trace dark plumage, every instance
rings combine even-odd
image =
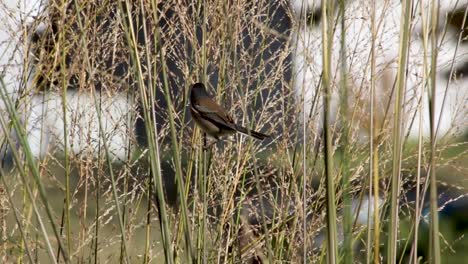
[[[191,87],[190,100],[190,108],[192,117],[198,125],[204,132],[217,139],[221,136],[238,132],[252,136],[260,140],[266,139],[269,135],[254,131],[235,124],[233,120],[222,107],[212,100],[207,92],[203,83],[196,83]]]

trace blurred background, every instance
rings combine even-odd
[[[431,14],[434,1],[411,1],[409,39],[402,41],[405,4],[398,0],[365,0],[333,1],[328,37],[331,54],[329,71],[330,109],[324,107],[323,79],[324,63],[323,2],[311,0],[209,1],[62,1],[8,0],[0,3],[0,90],[2,175],[0,186],[1,262],[80,263],[161,263],[170,259],[187,264],[192,259],[206,263],[270,263],[325,262],[328,217],[324,131],[329,128],[331,132],[337,237],[340,258],[349,262],[386,262],[390,227],[391,189],[395,149],[399,150],[398,237],[396,257],[400,262],[424,263],[430,260],[430,219],[429,176],[435,167],[441,259],[443,263],[465,263],[468,226],[468,113],[466,21],[468,1],[439,1],[437,15]],[[190,84],[205,82],[210,93],[240,124],[273,135],[261,143],[237,134],[204,150],[202,133],[194,126],[187,107]],[[399,68],[406,66],[400,109],[397,97]],[[395,133],[401,136],[401,148],[394,148]],[[434,145],[431,140],[431,122],[435,124]],[[436,32],[435,50],[431,48],[432,32]],[[401,50],[407,50],[407,58],[401,62]],[[434,153],[434,167],[431,163],[432,148]],[[324,124],[324,112],[330,117]]]

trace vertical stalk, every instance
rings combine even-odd
[[[146,264],[150,262],[150,252],[151,230],[151,217],[152,195],[153,188],[152,187],[153,182],[151,176],[147,181],[147,209],[146,214],[145,237],[145,248],[144,252],[143,263]],[[156,77],[156,67],[153,69],[151,61],[151,54],[150,45],[144,45],[145,51],[145,55],[147,63],[148,80],[147,81],[147,89],[149,89],[149,94],[150,102],[153,102],[155,100],[153,82],[153,73]],[[142,27],[145,38],[149,35],[146,20],[147,22],[148,16],[146,13],[146,6],[144,0],[140,0],[140,5],[141,15],[143,19]],[[132,97],[132,106],[134,101],[135,96],[133,92],[129,91]],[[157,120],[156,119],[154,111],[150,115],[153,120]],[[149,175],[153,175],[152,174],[151,170],[148,170]],[[129,141],[129,148],[130,146],[130,139]],[[131,124],[134,122],[128,122]]]
[[[95,230],[94,237],[95,235],[94,242],[94,264],[98,264],[98,257],[99,245],[98,247],[99,241],[99,232],[100,226],[99,222],[100,210],[100,177],[98,176],[96,180],[96,208],[95,213],[96,211],[95,222]],[[98,170],[100,173],[101,169],[101,163],[102,165],[101,158],[101,140],[99,136],[98,151]]]
[[[65,204],[64,213],[66,221],[65,222],[67,242],[67,248],[70,253],[71,251],[71,235],[70,212],[70,183],[69,146],[69,142],[67,124],[67,91],[68,85],[66,68],[66,50],[62,46],[61,63],[60,67],[61,71],[62,82],[61,80],[62,88],[62,106],[63,122],[64,144],[64,158],[65,180]],[[64,29],[61,29],[59,37],[59,44],[65,43],[64,36]],[[64,4],[62,2],[62,6],[61,10],[65,11],[66,9]],[[64,18],[66,16],[62,14]],[[62,25],[66,25],[63,22]]]
[[[333,1],[322,0],[322,32],[323,64],[323,73],[322,77],[324,108],[323,106],[324,114],[323,122],[324,130],[324,138],[325,144],[324,149],[325,163],[327,210],[327,226],[328,234],[327,238],[328,246],[328,262],[333,264],[337,262],[338,251],[337,248],[337,235],[336,224],[337,220],[336,215],[335,189],[334,184],[334,174],[333,153],[331,141],[331,123],[330,119],[331,109],[330,105],[331,91],[331,85],[330,81],[331,77],[331,64],[333,28],[328,25],[333,25],[334,10],[333,9]]]
[[[419,120],[420,128],[419,126],[418,145],[417,164],[416,187],[415,212],[414,229],[414,233],[412,247],[411,252],[412,260],[414,264],[418,264],[418,254],[417,250],[418,246],[419,226],[421,215],[421,196],[421,192],[420,188],[421,182],[421,173],[423,145],[423,140],[422,136],[423,128],[423,117],[424,111],[423,107],[422,98],[425,93],[425,86],[428,85],[429,68],[427,58],[428,60],[428,42],[429,30],[427,22],[427,16],[429,12],[425,12],[426,10],[426,4],[421,0],[420,5],[420,10],[422,29],[423,62],[423,73],[421,89],[421,102],[419,106]]]
[[[372,208],[370,205],[369,207],[368,224],[368,237],[370,238],[373,230],[374,237],[373,238],[373,255],[374,263],[379,263],[380,261],[379,253],[380,231],[379,202],[379,184],[378,161],[378,154],[379,136],[375,134],[378,132],[377,115],[375,111],[376,95],[375,97],[376,75],[376,56],[375,52],[376,48],[375,42],[377,37],[376,16],[376,8],[375,1],[372,2],[371,29],[372,38],[371,41],[371,69],[370,114],[370,149],[369,172],[370,181],[369,202],[372,203],[371,199],[373,196],[374,202],[373,200],[373,216],[369,215]],[[371,239],[368,238],[367,245],[368,243],[367,263],[370,263],[371,256],[372,252],[371,247]],[[373,219],[373,228],[370,227],[371,219]]]
[[[202,245],[201,243],[202,250],[201,255],[203,261],[198,263],[207,263],[206,246],[206,241],[205,237],[206,233],[206,228],[207,212],[208,204],[207,187],[210,186],[206,184],[210,181],[208,181],[208,166],[207,143],[207,134],[203,132],[203,149],[202,154],[203,156],[201,166],[202,164],[202,168],[201,193],[203,201],[202,216],[202,226],[200,234],[202,239]]]
[[[200,233],[202,241],[201,246],[202,250],[201,255],[202,259],[202,263],[207,264],[206,240],[205,235],[206,235],[207,215],[208,200],[207,193],[208,171],[207,165],[208,167],[207,144],[207,134],[203,132],[203,149],[202,154],[203,154],[201,163],[202,167],[201,193],[202,197],[202,224]],[[203,83],[207,83],[207,53],[206,49],[207,35],[207,14],[208,12],[206,2],[205,0],[201,0],[202,4],[200,11],[202,14],[202,26],[201,24],[202,32],[202,70],[201,79]]]
[[[439,264],[441,260],[440,257],[439,223],[438,218],[437,191],[435,156],[436,152],[436,134],[435,113],[436,91],[436,83],[438,46],[438,37],[437,33],[439,12],[439,0],[433,0],[431,6],[431,60],[430,85],[430,93],[428,93],[430,116],[430,139],[431,143],[430,166],[430,172],[429,176],[430,180],[430,210],[431,214],[430,221],[430,259],[429,257],[430,263]]]
[[[340,41],[340,57],[341,61],[340,68],[341,77],[340,102],[340,109],[341,123],[343,128],[342,131],[341,140],[340,144],[343,152],[341,162],[342,183],[343,195],[343,233],[344,237],[343,246],[343,263],[347,264],[351,264],[353,260],[352,239],[352,220],[350,186],[348,156],[350,144],[348,139],[349,135],[349,124],[347,116],[348,112],[348,96],[347,73],[347,52],[346,48],[345,1],[343,0],[339,0],[341,36]]]
[[[303,244],[303,254],[302,259],[303,263],[307,263],[307,254],[308,256],[307,247],[308,238],[307,227],[307,197],[307,155],[307,132],[308,116],[306,110],[305,88],[304,79],[301,87],[302,113],[302,157],[302,175],[301,179],[302,189],[302,230],[303,238],[302,236]],[[299,18],[303,25],[298,25],[298,32],[300,31],[300,27],[302,26],[305,33],[307,29],[307,17],[308,1],[302,1],[301,9]],[[300,39],[299,33],[296,42],[296,50],[299,43]],[[318,88],[315,93],[317,94],[319,93]],[[309,41],[309,37],[305,40]],[[308,87],[312,89],[316,87]],[[304,46],[306,45],[304,42]]]
[[[151,225],[151,214],[152,194],[152,185],[151,178],[149,178],[147,187],[148,191],[147,198],[147,210],[146,215],[145,236],[145,249],[144,253],[143,262],[144,264],[148,264],[150,260],[150,245],[151,237],[150,239],[151,231],[150,233]]]
[[[400,185],[400,176],[402,144],[401,136],[402,132],[402,121],[401,110],[403,106],[403,98],[405,93],[406,79],[407,57],[410,41],[410,32],[412,9],[412,0],[405,0],[402,5],[402,10],[403,22],[400,27],[400,39],[396,91],[394,109],[395,116],[394,117],[393,140],[393,154],[392,167],[391,190],[390,220],[388,232],[389,233],[387,247],[387,263],[396,263],[397,253],[398,225],[398,213]]]

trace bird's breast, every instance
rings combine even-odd
[[[202,117],[199,113],[195,108],[191,107],[191,113],[193,118],[197,124],[203,131],[212,136],[217,137],[217,135],[221,132],[218,126],[212,122]]]

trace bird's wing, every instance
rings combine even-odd
[[[216,124],[224,127],[229,129],[236,130],[236,127],[231,117],[226,113],[224,109],[215,102],[209,99],[207,99],[211,102],[206,102],[201,104],[197,104],[193,105],[194,110],[199,114],[210,121]]]

